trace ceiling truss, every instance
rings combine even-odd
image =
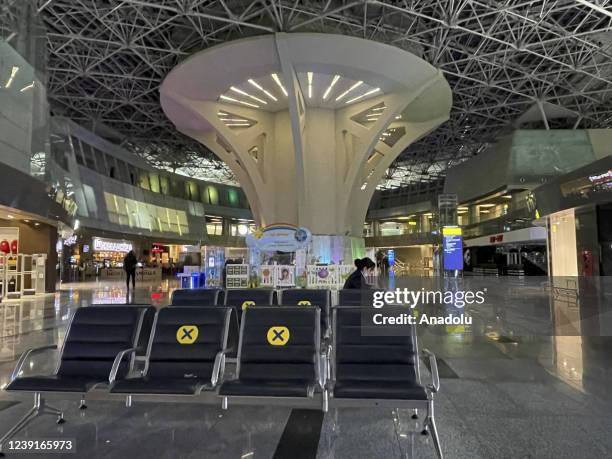
[[[572,0],[531,1],[527,0],[412,0],[408,1],[222,0],[37,0],[33,1],[48,31],[48,91],[53,110],[81,123],[100,122],[121,134],[124,144],[159,167],[214,180],[232,182],[231,172],[203,147],[177,132],[162,112],[159,102],[159,84],[173,67],[194,52],[237,38],[280,31],[340,33],[388,43],[415,53],[443,71],[451,87],[454,100],[450,119],[434,132],[408,148],[391,167],[381,187],[396,187],[429,180],[437,181],[448,168],[482,152],[493,141],[517,126],[516,120],[532,106],[545,103],[564,108],[564,119],[541,120],[543,128],[608,128],[612,126],[612,16]],[[593,4],[612,12],[612,4],[607,0],[592,0]],[[6,24],[2,24],[2,36],[12,38]]]

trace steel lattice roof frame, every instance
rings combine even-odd
[[[534,105],[541,109],[543,126],[566,128],[609,128],[612,123],[612,16],[573,0],[557,1],[486,0],[340,1],[259,0],[255,1],[215,0],[35,0],[48,32],[49,66],[49,95],[53,108],[80,123],[94,119],[120,132],[128,145],[158,166],[228,181],[232,178],[211,153],[175,131],[160,109],[158,88],[163,78],[176,64],[193,52],[230,40],[275,31],[340,33],[385,42],[409,50],[442,70],[450,83],[454,99],[450,120],[433,133],[408,148],[389,170],[387,185],[394,186],[440,177],[447,168],[483,151],[492,141],[511,129],[518,118]],[[574,115],[561,119],[546,119],[543,103],[560,106]],[[610,0],[592,0],[594,4],[612,11]]]

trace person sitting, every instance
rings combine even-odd
[[[373,273],[376,266],[374,262],[368,257],[360,259],[355,259],[354,263],[357,269],[348,277],[344,285],[343,289],[366,289],[370,288],[370,287],[366,280],[366,276]]]

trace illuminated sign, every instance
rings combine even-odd
[[[463,270],[463,245],[461,228],[457,227],[445,227],[442,229],[443,239],[443,260],[444,270]]]
[[[95,238],[93,240],[93,251],[112,252],[118,252],[127,253],[133,249],[132,243],[127,241],[113,240],[109,239]]]
[[[73,235],[69,237],[65,239],[64,238],[63,245],[66,246],[70,246],[74,245],[77,241],[77,235]]]
[[[592,183],[599,184],[606,184],[611,181],[612,181],[612,170],[610,170],[602,174],[589,176],[588,178]]]
[[[388,262],[389,267],[393,267],[395,263],[395,252],[393,249],[389,249],[387,252],[387,256]]]

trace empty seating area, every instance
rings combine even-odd
[[[22,376],[22,371],[31,355],[47,351],[48,347],[29,350],[19,360],[6,391],[34,393],[34,403],[31,411],[0,439],[0,447],[36,417],[45,414],[56,415],[58,423],[65,422],[63,412],[46,404],[47,399],[76,399],[85,410],[87,400],[118,400],[130,407],[134,402],[184,402],[216,404],[228,410],[237,405],[274,405],[315,409],[327,412],[330,407],[356,407],[383,406],[412,409],[423,416],[422,433],[432,437],[437,454],[442,457],[434,416],[434,395],[439,389],[436,361],[432,354],[420,348],[414,327],[407,336],[368,336],[364,334],[361,319],[361,292],[340,292],[333,296],[329,290],[292,289],[277,291],[264,289],[220,290],[175,290],[170,306],[158,310],[148,305],[101,305],[79,308],[73,316],[62,345],[56,373],[46,376]],[[423,383],[421,375],[420,357],[427,358],[431,369],[431,382]],[[337,302],[349,298],[349,305]]]

